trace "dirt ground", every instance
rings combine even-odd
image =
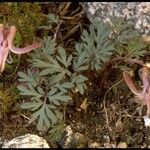
[[[136,97],[132,94],[126,84],[122,79],[122,72],[121,72],[114,68],[109,71],[106,70],[98,75],[92,74],[90,79],[90,83],[86,92],[83,96],[77,94],[73,97],[73,101],[66,106],[66,124],[70,125],[74,131],[77,131],[87,136],[94,141],[99,142],[102,146],[106,146],[108,144],[117,144],[124,141],[127,145],[127,147],[135,147],[133,148],[148,147],[150,144],[150,128],[145,128],[143,120],[143,115],[146,114],[146,106],[143,106],[135,101]],[[40,134],[36,129],[36,125],[34,124],[28,125],[28,118],[24,118],[31,112],[25,112],[20,109],[20,105],[22,101],[21,99],[12,106],[10,111],[0,120],[0,137],[6,140],[10,140],[20,135],[29,133],[36,134]],[[80,28],[74,32],[72,36],[65,37],[67,38],[62,42],[66,43],[66,49],[71,50],[74,45],[74,43],[77,39],[78,35],[80,35]],[[56,3],[51,5],[43,5],[43,12],[47,13],[50,12],[58,14],[57,8],[60,4]],[[89,22],[84,12],[81,17],[77,18],[83,25],[85,29]],[[69,11],[80,9],[78,5],[76,6],[70,6],[66,12],[66,16],[69,16]],[[40,135],[47,140],[49,144],[51,144],[48,135],[45,133]],[[86,98],[86,102],[87,107],[85,109],[81,108],[81,103],[82,105]],[[17,80],[17,74],[8,81],[11,82]],[[72,19],[70,24],[68,19],[66,21],[66,26],[72,24],[74,19]],[[66,41],[70,41],[67,44]],[[61,42],[60,38],[58,41]],[[119,83],[116,85],[114,84]]]
[[[142,106],[141,104],[135,102],[135,99],[129,90],[124,81],[117,85],[109,91],[106,97],[105,102],[105,110],[104,107],[104,96],[107,91],[100,89],[98,83],[100,84],[99,79],[94,79],[90,88],[89,88],[86,96],[77,100],[78,104],[77,103],[75,108],[73,104],[72,108],[68,106],[68,111],[69,123],[74,130],[84,134],[93,140],[100,143],[102,147],[105,146],[109,146],[114,145],[115,148],[118,143],[125,142],[128,146],[126,147],[148,147],[150,140],[149,132],[150,134],[150,129],[145,127],[142,116],[146,113],[146,106]],[[85,97],[87,97],[89,103],[90,103],[86,111],[81,109],[79,109]],[[115,83],[111,83],[110,87]],[[114,82],[117,83],[118,81]]]

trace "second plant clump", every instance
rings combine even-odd
[[[121,18],[112,18],[112,24],[95,21],[89,26],[89,31],[83,30],[80,41],[75,44],[75,51],[71,54],[62,47],[58,46],[54,38],[50,37],[44,37],[43,44],[42,48],[37,50],[31,54],[30,66],[25,72],[19,71],[18,73],[20,84],[18,87],[21,95],[28,96],[30,99],[22,104],[22,109],[30,109],[33,113],[29,122],[30,123],[35,122],[33,121],[38,120],[37,129],[42,131],[45,127],[49,128],[53,126],[61,120],[62,120],[63,116],[59,108],[63,104],[69,102],[72,98],[73,94],[78,93],[83,94],[86,92],[88,80],[90,80],[86,76],[86,71],[94,70],[97,74],[105,64],[107,62],[112,58],[121,58],[122,60],[131,59],[137,60],[146,53],[145,47],[140,34],[134,30],[133,26],[127,23]]]

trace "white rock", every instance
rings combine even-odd
[[[139,30],[142,34],[143,35],[150,35],[150,29],[149,31],[150,25],[149,27],[150,13],[150,2],[112,2],[89,2],[87,3],[82,3],[83,8],[84,7],[88,17],[91,22],[93,21],[93,19],[103,20],[103,22],[106,18],[110,18],[110,16],[114,16],[121,17],[125,18],[128,22],[132,22],[135,26],[135,28]]]
[[[5,141],[2,147],[3,148],[50,148],[46,141],[47,140],[45,140],[41,137],[40,137],[37,135],[29,134],[25,134],[27,135],[16,137],[18,138],[14,138],[13,140],[6,142]]]
[[[150,127],[150,118],[147,116],[143,116],[145,125],[146,127]]]
[[[68,146],[71,141],[72,138],[73,132],[70,125],[68,125],[65,130],[67,131],[67,135],[66,136],[67,136],[67,138],[65,142],[65,146]],[[66,147],[65,147],[66,148]],[[68,147],[67,147],[68,148]]]

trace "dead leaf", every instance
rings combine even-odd
[[[88,106],[89,106],[89,103],[87,102],[87,98],[85,98],[80,106],[80,108],[86,111]]]

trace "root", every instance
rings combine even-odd
[[[109,122],[108,115],[106,107],[106,101],[105,103],[106,96],[111,89],[119,84],[123,81],[123,79],[121,80],[109,88],[105,94],[103,100],[104,109],[106,117],[106,125],[109,129],[110,131]]]

